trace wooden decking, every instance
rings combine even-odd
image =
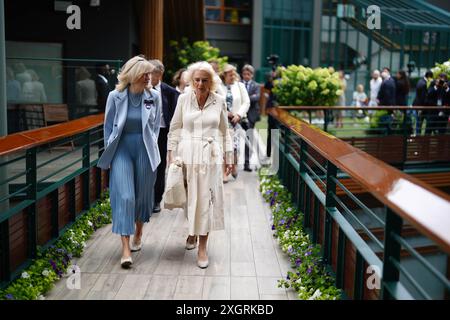
[[[46,297],[48,299],[145,299],[149,300],[164,299],[194,299],[199,300],[260,299],[264,300],[287,299],[297,299],[295,291],[277,288],[277,280],[286,276],[286,272],[290,270],[288,258],[280,249],[272,235],[270,219],[270,209],[264,202],[258,190],[258,179],[256,173],[240,172],[236,182],[231,177],[229,183],[225,185],[226,208],[225,213],[226,230],[211,232],[208,248],[210,264],[207,269],[199,269],[196,264],[197,250],[186,251],[184,247],[187,235],[187,223],[182,210],[169,211],[165,210],[152,216],[151,221],[145,226],[143,239],[144,245],[141,252],[133,253],[134,265],[130,270],[121,269],[120,264],[121,249],[120,238],[111,232],[111,225],[97,231],[88,243],[83,256],[75,261],[81,270],[81,289],[69,290],[66,285],[66,278],[61,279]]]

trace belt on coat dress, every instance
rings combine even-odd
[[[185,140],[190,141],[200,141],[204,142],[202,145],[203,151],[201,156],[200,173],[205,174],[207,166],[209,166],[211,161],[210,160],[216,159],[218,155],[216,154],[215,149],[213,146],[213,142],[217,143],[217,139],[215,137],[211,136],[208,137],[204,136],[191,136]]]

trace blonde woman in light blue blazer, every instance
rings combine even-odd
[[[159,93],[152,89],[147,89],[153,67],[145,58],[137,56],[126,62],[118,77],[119,82],[115,90],[109,94],[106,105],[104,125],[104,133],[105,149],[98,162],[98,167],[105,169],[110,169],[110,197],[113,223],[112,232],[121,235],[122,250],[121,267],[128,268],[133,264],[131,253],[142,249],[141,237],[144,223],[148,222],[153,209],[154,187],[157,167],[161,161],[158,146],[158,138],[162,108]],[[134,233],[133,241],[130,246],[130,237]]]

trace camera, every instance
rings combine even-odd
[[[267,57],[266,58],[267,62],[272,66],[272,70],[275,71],[278,65],[279,57],[279,56],[275,54],[272,54]]]

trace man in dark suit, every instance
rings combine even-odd
[[[446,106],[450,105],[450,89],[447,80],[447,75],[443,72],[435,82],[431,84],[427,94],[426,101],[427,106],[439,107]],[[439,134],[445,134],[448,120],[449,116],[448,111],[440,110],[431,110],[427,112],[427,117],[426,134],[429,134],[437,132]]]
[[[110,75],[110,68],[108,64],[99,64],[96,69],[97,73],[97,76],[95,80],[97,93],[97,105],[100,113],[105,112],[106,103],[109,93],[111,90],[108,79]]]
[[[384,68],[381,75],[383,79],[377,98],[379,102],[378,105],[381,106],[395,106],[396,102],[396,87],[395,80],[391,77],[389,68]]]
[[[415,98],[413,102],[413,106],[426,106],[426,102],[427,94],[428,90],[433,78],[433,74],[429,69],[425,74],[425,76],[418,81],[416,87],[416,94]],[[416,133],[420,135],[423,120],[426,116],[426,112],[425,110],[421,110],[418,114],[417,119]]]
[[[241,124],[244,130],[246,130],[248,139],[252,144],[256,143],[254,140],[253,130],[256,122],[260,120],[260,110],[259,106],[260,94],[260,85],[253,80],[254,74],[254,67],[248,64],[242,68],[242,74],[243,82],[247,90],[251,102],[250,107],[247,113],[247,118],[242,121]],[[250,172],[252,171],[249,160],[250,158],[250,149],[248,144],[246,142],[245,147],[245,159],[244,170]]]
[[[163,76],[165,69],[161,61],[155,59],[149,61],[154,67],[151,76],[151,86],[160,93],[162,100],[162,109],[161,126],[158,141],[158,145],[161,158],[161,162],[158,167],[157,177],[155,185],[155,202],[153,212],[161,212],[160,204],[164,192],[165,184],[166,159],[167,157],[167,138],[170,127],[170,123],[174,114],[179,94],[175,89],[162,81]]]

